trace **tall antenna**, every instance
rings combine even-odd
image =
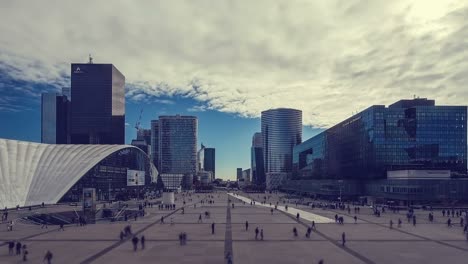
[[[89,64],[93,64],[93,59],[90,53],[89,55]]]

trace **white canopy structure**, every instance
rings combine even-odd
[[[0,209],[6,207],[37,205],[43,202],[47,204],[57,203],[72,186],[91,169],[105,158],[114,153],[126,149],[139,149],[133,146],[127,145],[54,145],[20,141],[3,139],[0,139]],[[152,166],[152,172],[155,172],[154,166]]]

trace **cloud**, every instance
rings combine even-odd
[[[7,73],[9,78],[26,82],[47,84],[56,87],[69,86],[69,63],[86,61],[88,53],[92,53],[96,63],[111,62],[126,76],[128,100],[140,103],[170,103],[173,96],[189,97],[199,101],[201,106],[190,110],[211,109],[247,117],[258,117],[263,110],[278,107],[291,107],[302,109],[304,123],[318,127],[330,126],[355,112],[374,104],[389,104],[401,98],[410,98],[414,95],[433,98],[440,104],[466,104],[468,73],[468,3],[464,1],[388,0],[272,1],[267,0],[249,1],[141,1],[137,4],[127,1],[112,1],[111,9],[108,2],[82,0],[78,3],[69,1],[7,1],[0,3],[0,15],[6,23],[0,24],[0,71]],[[37,97],[37,91],[25,89],[24,96]]]
[[[130,126],[130,123],[127,123],[126,121],[125,126]]]
[[[203,112],[207,110],[207,107],[202,105],[198,105],[187,109],[188,112]]]

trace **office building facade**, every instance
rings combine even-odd
[[[263,145],[262,134],[258,132],[256,133],[255,133],[252,140],[251,155],[251,167],[252,183],[256,185],[264,186],[265,184],[265,179],[263,151]]]
[[[294,109],[281,108],[264,111],[261,114],[261,127],[264,161],[264,167],[266,178],[266,188],[270,190],[278,188],[292,173],[292,165],[293,147],[302,142],[302,111]]]
[[[151,120],[151,155],[150,155],[154,165],[155,165],[158,170],[159,170],[160,166],[159,161],[159,120]]]
[[[412,100],[401,100],[387,107],[380,105],[374,105],[317,135],[294,148],[293,165],[294,169],[293,178],[286,187],[291,190],[298,189],[303,191],[312,190],[317,194],[336,196],[339,188],[343,187],[349,196],[372,195],[387,199],[408,200],[408,192],[415,193],[409,198],[413,201],[423,197],[429,197],[429,191],[433,198],[447,196],[446,192],[439,192],[430,187],[435,181],[441,183],[466,177],[467,153],[467,106],[443,106],[435,105],[435,101],[422,98],[416,98]],[[449,171],[450,177],[436,177],[424,183],[429,175],[439,175],[441,171]],[[406,179],[389,177],[397,172],[409,175]],[[408,173],[412,171],[429,171],[425,177],[419,177],[420,173]],[[462,180],[458,183],[464,186],[466,180]]]
[[[236,176],[237,180],[238,181],[242,179],[243,175],[242,174],[242,170],[243,172],[242,168],[237,168],[236,172],[237,172]]]
[[[71,64],[71,96],[73,99],[71,105],[71,117],[70,130],[72,144],[124,144],[125,138],[125,77],[113,64],[97,64],[89,63],[87,64]]]
[[[197,148],[198,120],[196,116],[183,116],[177,115],[175,116],[160,116],[159,119],[159,160],[160,168],[157,169],[161,172],[159,173],[174,174],[189,174],[196,175],[197,169]]]
[[[69,140],[69,117],[70,103],[67,97],[63,95],[56,93],[43,93],[41,97],[41,143],[52,144],[67,144]]]
[[[205,171],[208,171],[212,173],[213,180],[215,179],[216,175],[216,164],[215,166],[216,157],[215,148],[205,148],[204,151],[204,157],[203,166]]]

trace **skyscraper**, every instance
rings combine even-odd
[[[265,183],[264,161],[263,158],[263,142],[262,135],[260,132],[256,132],[258,133],[255,133],[252,139],[251,156],[251,167],[252,183],[256,184],[257,185],[264,185]]]
[[[159,158],[159,120],[151,120],[151,158],[154,164],[158,170],[160,169]]]
[[[242,174],[243,171],[242,168],[237,168],[237,176],[236,174],[237,178],[237,180],[238,182],[241,178],[242,180],[243,175]]]
[[[204,153],[204,170],[207,171],[212,172],[212,176],[214,180],[216,176],[215,169],[215,148],[205,148]]]
[[[202,142],[200,149],[197,153],[197,171],[204,171],[205,147]]]
[[[292,173],[292,161],[293,147],[302,142],[302,111],[294,109],[281,108],[264,111],[261,114],[261,130],[263,142],[264,165],[266,177],[266,185],[267,189],[274,189],[280,186],[285,179]]]
[[[93,64],[91,60],[89,64],[71,64],[71,95],[73,99],[71,105],[71,144],[124,144],[125,126],[125,78],[115,66],[111,64]]]
[[[193,116],[183,116],[178,115],[174,116],[159,116],[159,155],[160,173],[175,174],[190,174],[195,175],[197,171],[197,143],[198,121],[197,117]]]
[[[68,144],[68,128],[69,106],[70,102],[68,101],[66,96],[55,93],[43,93],[41,99],[41,142],[49,144]]]

